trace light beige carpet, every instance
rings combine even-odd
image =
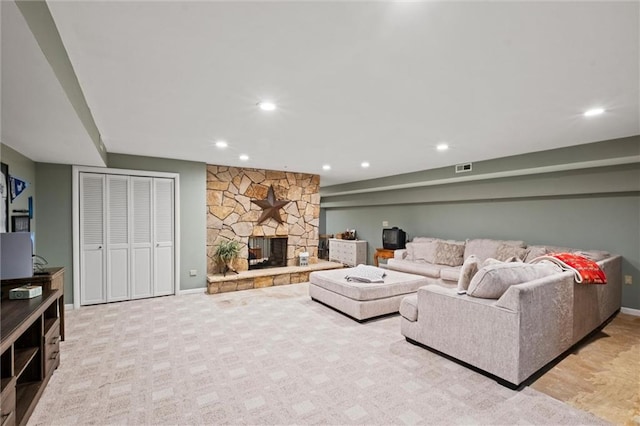
[[[309,299],[307,284],[285,286],[214,295],[201,294],[151,299],[80,308],[67,314],[67,340],[61,344],[62,361],[31,418],[29,424],[349,424],[603,424],[602,420],[529,388],[516,392],[499,385],[492,380],[421,348],[408,344],[400,334],[398,316],[361,324]]]

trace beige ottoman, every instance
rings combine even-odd
[[[347,315],[359,321],[365,320],[380,316],[398,312],[401,301],[405,296],[416,292],[418,288],[428,284],[428,280],[422,276],[389,270],[385,270],[386,274],[383,283],[372,283],[350,282],[344,278],[351,272],[353,268],[311,272],[310,276],[309,293],[311,298]]]

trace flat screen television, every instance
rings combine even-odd
[[[13,232],[9,233],[0,233],[0,267],[0,279],[6,279],[24,278],[33,276],[33,252],[31,236],[30,232]]]
[[[405,248],[406,238],[406,233],[401,229],[397,227],[387,228],[383,229],[382,238],[383,244],[383,248],[392,250],[403,249]]]

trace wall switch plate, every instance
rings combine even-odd
[[[189,271],[190,276],[192,276],[192,277],[197,275],[197,270],[193,269]]]
[[[385,221],[382,222],[382,226],[384,227],[388,227],[389,226],[389,222],[385,220]]]
[[[627,285],[631,285],[632,283],[632,276],[630,275],[625,275],[624,278],[624,283]]]

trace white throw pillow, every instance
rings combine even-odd
[[[509,263],[501,263],[491,264],[480,269],[472,279],[467,291],[467,295],[480,298],[493,299],[499,299],[510,286],[520,284],[557,273],[558,269],[552,265],[546,264],[531,264],[515,262]]]
[[[437,241],[431,241],[433,242],[428,242],[408,243],[407,246],[408,255],[407,259],[414,261],[422,261],[430,263],[435,263],[435,258],[437,247]]]
[[[457,289],[457,293],[461,295],[466,293],[471,281],[473,277],[477,272],[479,268],[479,262],[478,258],[474,255],[470,255],[464,262],[460,271],[460,275],[458,280]]]

